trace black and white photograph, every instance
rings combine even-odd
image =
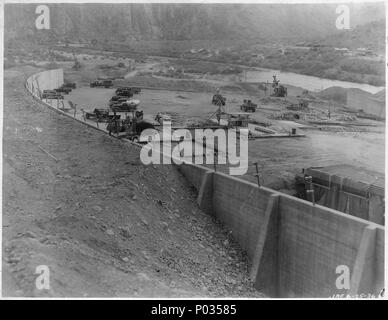
[[[233,316],[242,311],[233,300],[296,299],[385,299],[385,231],[386,3],[382,1],[289,1],[200,1],[64,1],[28,2],[7,0],[2,5],[1,51],[3,56],[2,87],[1,297],[5,299],[168,299],[147,309],[150,316],[186,317],[190,313],[199,318],[204,315]],[[201,298],[201,304],[190,310],[183,302]],[[211,299],[220,299],[216,305],[205,303]],[[182,299],[176,307],[169,299]]]

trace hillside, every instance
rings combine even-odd
[[[358,26],[348,32],[338,33],[329,36],[324,39],[321,43],[329,46],[341,48],[345,47],[351,49],[364,48],[368,48],[372,50],[381,54],[384,54],[385,50],[385,18],[380,20],[371,22],[364,25]]]
[[[280,39],[293,39],[297,40],[314,39],[337,32],[335,25],[336,15],[335,11],[336,5],[308,4],[299,5],[267,4],[254,5],[250,4],[136,4],[50,4],[51,29],[42,31],[35,29],[35,4],[6,4],[5,9],[5,40],[16,39],[47,41],[55,41],[62,40],[89,42],[94,39],[98,41],[118,40],[123,42],[136,39],[147,40],[153,39],[160,40],[227,39],[238,39],[242,38],[271,41],[276,41]],[[351,28],[376,20],[384,18],[384,9],[383,4],[349,4],[351,12]]]

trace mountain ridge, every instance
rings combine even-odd
[[[263,39],[269,41],[288,39],[310,40],[341,33],[335,26],[337,15],[335,11],[336,5],[332,4],[155,4],[146,3],[142,4],[49,4],[51,26],[50,30],[36,30],[35,25],[36,16],[35,12],[36,4],[6,4],[4,13],[5,27],[5,40],[14,39],[44,41],[57,41],[88,42],[94,39],[99,41],[158,40],[232,39]],[[351,28],[384,18],[384,4],[380,3],[376,4],[349,4],[350,10],[350,22]]]

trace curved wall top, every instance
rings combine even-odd
[[[26,86],[29,91],[36,97],[40,97],[40,93],[44,90],[52,90],[61,86],[64,82],[63,69],[54,69],[40,72],[29,77],[26,82]]]

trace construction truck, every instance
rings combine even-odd
[[[251,102],[251,100],[248,100],[244,99],[244,101],[242,105],[240,106],[240,110],[244,111],[245,112],[250,112],[254,113],[255,112],[257,108],[257,104]]]

